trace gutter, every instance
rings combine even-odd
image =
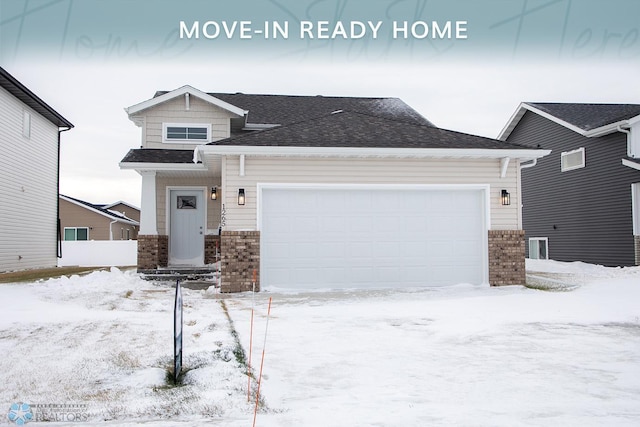
[[[458,148],[451,149],[447,148],[401,148],[349,147],[305,147],[283,146],[242,146],[200,145],[195,148],[194,159],[201,159],[203,154],[234,155],[282,156],[319,157],[374,157],[419,158],[500,158],[507,157],[531,160],[549,155],[552,150],[536,149],[480,149],[468,148],[464,149]]]

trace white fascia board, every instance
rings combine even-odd
[[[176,164],[178,163],[154,163],[136,162],[138,163],[130,162],[120,162],[119,165],[120,169],[127,170],[134,170],[141,171],[145,170],[164,171],[206,171],[207,169],[205,165],[201,163],[194,164],[184,163]]]
[[[502,158],[507,157],[528,160],[543,157],[550,154],[551,150],[531,149],[447,149],[425,148],[367,148],[345,147],[296,147],[252,146],[226,146],[205,145],[196,147],[196,156],[201,158],[203,154],[232,155],[267,156],[330,157],[364,157],[419,158]]]
[[[78,206],[87,210],[105,217],[115,221],[137,226],[140,224],[136,221],[129,219],[125,217],[115,216],[109,215],[99,210],[78,202],[63,195],[60,195],[60,198],[68,202]]]
[[[505,141],[518,123],[526,111],[525,104],[521,103],[512,115],[505,126],[499,134],[497,138],[499,140]]]
[[[622,159],[622,164],[625,166],[638,170],[640,170],[640,164],[626,159]]]
[[[129,116],[131,116],[143,110],[145,110],[182,95],[188,93],[201,99],[206,102],[210,103],[241,117],[249,113],[247,111],[221,100],[188,85],[186,85],[179,88],[154,98],[142,102],[126,108],[125,109]]]
[[[598,137],[618,131],[618,126],[627,126],[640,120],[640,115],[633,118],[612,123],[587,131],[556,117],[539,109],[525,103],[521,103],[517,110],[512,116],[507,124],[500,133],[497,139],[505,141],[516,126],[527,110],[558,124],[585,137]]]

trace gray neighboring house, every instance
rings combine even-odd
[[[524,234],[521,223],[520,196],[520,164],[544,156],[549,151],[438,128],[399,99],[205,93],[188,85],[172,91],[156,93],[154,97],[126,109],[129,117],[141,130],[141,148],[130,150],[120,163],[121,169],[136,170],[142,177],[141,219],[138,240],[138,271],[151,274],[166,270],[211,268],[219,247],[221,252],[221,292],[251,291],[255,270],[256,286],[317,289],[322,288],[441,286],[459,283],[503,285],[524,283]]]
[[[0,66],[0,145],[1,149],[0,164],[0,254],[0,271],[53,267],[57,265],[60,235],[58,204],[60,143],[61,133],[72,128],[72,124]]]
[[[527,102],[520,105],[499,136],[503,141],[552,150],[552,154],[538,160],[536,167],[530,169],[523,165],[522,176],[523,224],[528,242],[527,253],[530,258],[547,258],[562,261],[579,261],[610,266],[631,266],[640,264],[640,104],[533,103]]]

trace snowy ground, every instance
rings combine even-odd
[[[264,404],[257,416],[257,426],[423,426],[427,425],[534,426],[563,425],[640,426],[640,268],[609,268],[578,263],[529,261],[528,270],[554,292],[518,287],[489,288],[464,285],[437,289],[349,291],[298,293],[269,289],[259,294],[220,295],[210,292],[185,289],[185,367],[189,369],[182,387],[168,387],[164,376],[171,363],[173,289],[140,280],[134,273],[113,271],[30,284],[0,285],[0,341],[1,403],[7,410],[13,402],[87,404],[92,425],[192,425],[251,426],[254,406],[247,402],[247,376],[233,353],[237,348],[222,306],[226,305],[248,357],[251,307],[255,307],[252,365],[257,373],[264,344],[268,298],[272,299],[261,388]]]

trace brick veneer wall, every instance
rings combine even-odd
[[[525,260],[525,234],[524,230],[489,230],[488,234],[489,256],[489,282],[492,286],[511,285],[524,285],[526,281]]]
[[[260,231],[223,231],[221,237],[221,248],[222,252],[221,265],[221,271],[222,275],[221,284],[221,292],[236,292],[251,291],[253,288],[252,284],[253,272],[256,269],[256,286],[255,290],[259,292],[260,286],[259,270],[260,268]]]
[[[219,260],[220,256],[220,235],[205,235],[205,264],[213,264]],[[216,244],[218,248],[218,253],[216,258]]]
[[[634,236],[635,248],[635,263],[636,265],[640,265],[640,236]]]
[[[159,267],[166,267],[168,263],[168,236],[164,235],[138,235],[138,256],[137,261],[138,267],[138,271],[151,270],[156,269]]]

